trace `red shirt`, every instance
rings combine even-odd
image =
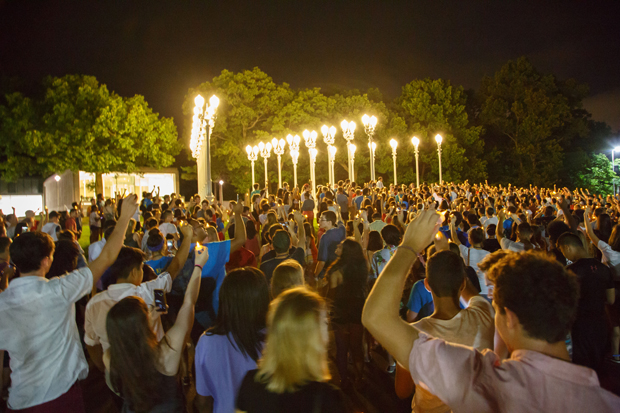
[[[247,266],[252,267],[257,267],[257,261],[254,253],[243,247],[241,247],[230,255],[229,261],[226,265],[226,271],[228,272],[235,269]]]

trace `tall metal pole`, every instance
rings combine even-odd
[[[207,177],[206,181],[207,185],[207,190],[206,197],[211,203],[214,199],[212,184],[211,169],[211,162],[210,139],[210,127],[209,122],[207,122],[206,129],[206,167]]]
[[[441,144],[438,144],[438,151],[439,169],[439,182],[441,185],[443,181],[442,178],[442,170],[441,151]]]
[[[268,160],[266,156],[264,159],[264,166],[265,182],[265,186],[267,189],[269,185],[268,176]],[[267,191],[268,193],[268,188]]]
[[[391,139],[390,141],[390,145],[392,148],[393,165],[394,171],[394,186],[398,185],[397,184],[397,175],[396,166],[397,168],[396,157],[397,153],[396,152],[398,143],[395,139]]]
[[[297,187],[297,162],[294,162],[294,187]]]
[[[279,184],[278,188],[282,188],[282,184],[281,167],[281,155],[278,154],[277,156],[278,166],[278,180]]]
[[[612,150],[612,175],[614,175],[612,178],[613,188],[613,192],[615,197],[616,192],[615,177],[615,161],[614,156],[615,152],[615,148],[613,149]]]
[[[353,170],[353,163],[351,155],[351,150],[350,148],[351,144],[348,140],[347,143],[348,163],[348,173],[350,182],[352,182],[354,181]]]
[[[252,183],[251,187],[256,182],[255,179],[255,161],[253,160],[251,161],[252,175]]]
[[[419,188],[419,151],[417,146],[416,146],[415,150],[415,154],[416,172],[416,188],[420,189]]]

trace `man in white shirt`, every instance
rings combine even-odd
[[[91,359],[100,370],[104,370],[102,355],[109,347],[106,329],[106,319],[108,311],[119,301],[129,296],[137,296],[142,298],[150,308],[151,322],[159,341],[165,335],[160,318],[161,313],[154,308],[154,290],[163,290],[167,293],[171,291],[172,283],[184,265],[189,253],[193,232],[191,225],[185,225],[181,230],[184,236],[183,241],[176,255],[170,263],[166,272],[161,273],[155,280],[143,282],[143,262],[146,257],[142,251],[136,248],[123,247],[120,252],[116,261],[110,268],[110,273],[117,277],[116,283],[109,286],[108,289],[94,296],[87,304],[85,315],[85,333],[84,340]]]
[[[505,250],[509,250],[515,252],[522,252],[526,250],[526,244],[531,246],[530,240],[533,234],[530,225],[527,223],[522,223],[516,214],[512,214],[511,217],[518,225],[517,230],[517,241],[515,242],[504,236],[503,231],[503,223],[506,217],[503,211],[498,212],[499,218],[497,228],[497,238],[499,241],[501,247]]]
[[[9,409],[18,410],[45,404],[46,411],[84,412],[81,389],[77,381],[85,379],[88,374],[88,365],[85,359],[75,321],[75,302],[92,290],[93,285],[114,261],[122,246],[129,221],[138,205],[136,195],[129,195],[123,202],[120,219],[98,259],[91,263],[90,268],[84,267],[61,277],[44,278],[53,262],[54,244],[50,236],[44,233],[26,233],[19,236],[10,247],[11,258],[21,272],[21,276],[10,283],[9,288],[0,295],[0,349],[8,351],[11,356],[11,384],[8,403]]]
[[[61,228],[58,222],[59,220],[59,215],[57,211],[53,211],[49,213],[48,222],[42,227],[42,231],[50,236],[54,242],[58,241],[57,234],[61,229]]]
[[[176,226],[172,223],[174,216],[171,210],[166,210],[162,215],[163,223],[159,225],[159,228],[162,233],[164,239],[166,239],[168,234],[171,234],[176,241],[179,237],[179,235]]]
[[[438,251],[429,258],[426,269],[426,277],[423,282],[433,296],[434,310],[433,314],[413,324],[418,330],[434,337],[443,339],[449,342],[469,346],[481,351],[485,349],[493,349],[494,333],[494,314],[491,304],[484,298],[478,294],[476,289],[466,277],[463,261],[458,255],[450,251],[447,240],[443,238],[442,243],[446,249]],[[450,410],[438,397],[422,387],[417,387],[412,404],[413,412],[442,411]],[[467,309],[461,309],[458,302],[461,297],[468,303]],[[440,248],[440,244],[436,241],[436,247]],[[414,381],[409,381],[412,386]]]
[[[481,222],[486,232],[486,228],[490,225],[493,224],[497,225],[498,221],[498,218],[493,214],[495,214],[495,210],[491,207],[487,207],[486,212],[486,216],[481,218]]]
[[[376,187],[380,189],[384,188],[383,179],[383,177],[379,177],[376,183]]]
[[[107,238],[111,235],[114,229],[116,223],[117,222],[113,221],[114,225],[111,225],[106,228],[104,233],[102,239],[96,242],[89,245],[88,250],[88,259],[89,263],[92,262],[98,258],[107,242]],[[106,225],[108,224],[106,221]]]

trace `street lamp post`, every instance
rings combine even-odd
[[[350,147],[352,146],[351,142],[354,138],[354,133],[356,126],[355,122],[351,121],[351,122],[344,120],[341,123],[341,128],[343,132],[343,136],[347,142],[348,154],[348,159],[349,179],[352,183],[354,180],[353,165],[353,161],[352,154],[355,150],[351,151]]]
[[[420,142],[418,138],[414,136],[411,140],[412,143],[414,147],[415,160],[416,168],[416,188],[419,188],[419,144]]]
[[[352,144],[348,146],[348,150],[350,159],[350,181],[354,183],[355,178],[354,167],[354,157],[356,149],[356,145]]]
[[[256,146],[253,147],[249,145],[246,147],[246,151],[248,155],[248,159],[249,159],[251,163],[252,176],[252,180],[251,189],[252,187],[256,181],[255,180],[255,162],[258,158],[259,152],[259,148]]]
[[[614,176],[613,179],[613,183],[614,197],[616,194],[615,175],[615,160],[614,156],[616,151],[619,151],[620,153],[620,146],[619,146],[612,149],[612,172]]]
[[[195,99],[194,115],[190,143],[190,147],[193,157],[197,159],[198,185],[199,194],[203,197],[212,202],[214,198],[212,191],[211,166],[210,137],[214,124],[216,111],[219,104],[219,99],[214,95],[210,98],[208,106],[206,105],[203,97],[199,94]]]
[[[398,145],[398,143],[395,139],[391,139],[390,141],[390,145],[392,149],[393,164],[394,172],[394,186],[398,185],[397,184],[397,172],[396,167],[397,169],[396,158],[396,149]]]
[[[370,155],[371,176],[371,181],[375,180],[374,176],[375,156],[376,146],[377,146],[375,142],[373,141],[374,142],[369,142],[368,144]]]
[[[335,146],[329,146],[328,148],[329,162],[329,166],[331,178],[330,185],[331,183],[332,190],[335,186],[335,179],[334,175],[335,157],[337,149]]]
[[[377,118],[374,116],[370,117],[365,114],[362,118],[362,122],[364,125],[366,134],[368,135],[369,141],[369,148],[373,148],[373,138],[377,122]],[[371,176],[371,181],[375,181],[376,177],[375,176],[374,153],[371,156],[370,170]]]
[[[264,164],[265,182],[265,186],[268,194],[269,190],[268,169],[268,159],[270,156],[270,152],[272,147],[271,143],[264,144],[263,142],[259,142],[258,148],[259,148],[261,156],[264,158]]]
[[[337,131],[334,125],[328,128],[327,125],[322,125],[321,131],[324,137],[324,142],[328,145],[329,175],[329,182],[333,189],[335,183],[334,170],[333,166],[334,164],[334,160],[332,156],[332,151],[335,156],[335,150],[332,150],[335,138],[335,135]]]
[[[278,166],[278,188],[282,188],[281,165],[281,157],[284,153],[286,142],[283,138],[279,140],[274,137],[271,142],[273,147],[274,152],[277,156]]]
[[[289,134],[287,137],[287,141],[289,145],[290,153],[292,160],[294,168],[294,187],[297,187],[297,166],[299,155],[299,146],[301,138],[297,135],[293,136]]]
[[[219,182],[220,187],[219,190],[219,199],[221,204],[223,204],[223,186],[224,182],[225,181],[221,180]]]
[[[439,184],[441,185],[443,181],[442,178],[442,171],[441,154],[442,150],[441,149],[442,140],[442,136],[438,134],[434,137],[437,143],[438,148],[437,150],[438,154],[439,170]]]
[[[312,195],[314,199],[316,192],[315,165],[316,157],[318,152],[316,149],[316,140],[318,135],[316,131],[312,131],[304,130],[303,135],[305,143],[308,148],[309,153],[310,157],[310,178],[312,186]]]

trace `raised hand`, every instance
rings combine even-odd
[[[408,225],[403,238],[402,245],[407,246],[411,248],[418,253],[424,250],[432,241],[442,221],[441,215],[436,212],[435,209],[430,209],[424,211],[414,220]]]
[[[128,218],[132,217],[135,213],[138,207],[138,201],[137,195],[131,194],[124,199],[122,204],[120,217],[123,218],[123,217]]]
[[[197,265],[204,266],[204,264],[208,261],[209,255],[207,246],[203,246],[200,248],[196,248],[195,253],[195,264]]]
[[[180,227],[180,230],[184,238],[191,238],[193,235],[193,228],[191,225],[187,224]]]

